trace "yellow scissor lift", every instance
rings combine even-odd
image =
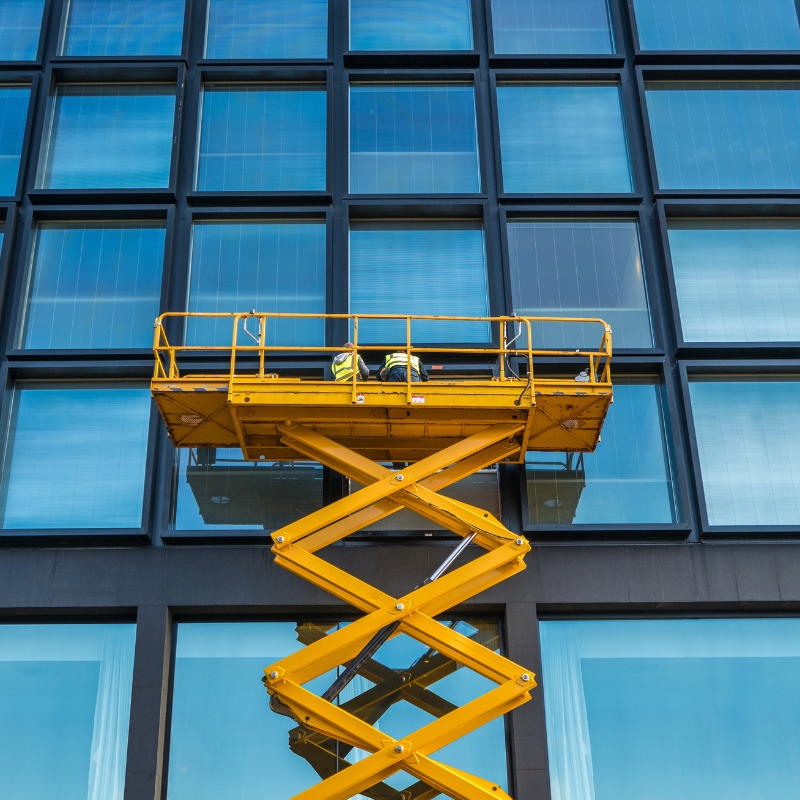
[[[376,799],[428,800],[441,792],[457,800],[485,800],[506,796],[498,785],[433,760],[430,754],[529,700],[534,674],[434,618],[523,569],[529,544],[486,511],[442,495],[440,490],[475,472],[498,462],[524,463],[526,451],[594,452],[612,396],[610,374],[611,330],[603,320],[567,318],[269,314],[252,312],[239,314],[168,313],[156,320],[154,342],[156,365],[151,389],[174,447],[240,448],[246,461],[315,460],[365,487],[273,533],[275,562],[358,609],[364,616],[333,633],[314,626],[298,625],[298,638],[308,646],[264,670],[272,708],[298,721],[289,746],[308,761],[325,780],[295,797],[304,800],[344,800],[360,793]],[[426,383],[336,382],[295,378],[267,371],[271,354],[334,355],[341,347],[267,345],[268,329],[285,322],[309,325],[320,319],[347,320],[357,352],[363,355],[400,351],[423,357],[497,359],[495,376],[434,378]],[[393,597],[321,559],[315,552],[405,507],[462,537],[457,549],[425,583],[402,597]],[[498,348],[419,347],[412,344],[412,326],[421,321],[482,323],[499,327],[501,344]],[[596,323],[602,330],[597,350],[534,350],[531,323]],[[490,692],[457,708],[426,688],[458,666],[466,666],[497,684]],[[403,740],[395,740],[372,725],[398,699],[406,699],[437,718]],[[430,655],[399,676],[372,658],[382,643],[401,632],[428,646]],[[230,324],[230,346],[171,345],[164,326],[210,322]],[[358,344],[358,328],[376,320],[405,322],[406,345]],[[534,359],[581,359],[581,373],[557,377],[534,376]],[[178,370],[181,357],[200,351],[211,357],[225,356],[226,366],[210,374]],[[381,678],[373,689],[340,706],[334,702],[354,673]],[[320,697],[302,687],[309,681],[341,666],[348,666],[331,688]],[[411,788],[399,793],[381,782],[401,769],[418,780]],[[447,569],[470,541],[488,551],[448,573]],[[372,754],[350,766],[343,757],[353,746]],[[528,374],[520,378],[510,365],[522,361]],[[406,463],[394,471],[378,462]]]

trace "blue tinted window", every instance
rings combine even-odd
[[[30,97],[30,85],[0,85],[0,196],[12,196],[16,193],[21,153]]]
[[[634,0],[637,29],[641,50],[783,50],[800,48],[800,28],[795,0]]]
[[[148,387],[86,382],[80,385],[42,382],[18,382],[15,387],[0,492],[3,509],[3,529],[66,528],[141,528],[146,453],[151,401]]]
[[[458,316],[487,316],[489,311],[484,234],[481,222],[458,221],[448,222],[355,222],[350,224],[350,313]],[[416,321],[411,326],[412,341],[416,344],[450,342],[487,342],[490,337],[487,323]],[[397,343],[406,341],[405,321],[363,322],[359,326],[359,341],[363,343]]]
[[[792,800],[800,783],[800,694],[797,677],[800,666],[800,621],[795,619],[731,619],[723,620],[563,621],[540,622],[542,671],[551,785],[554,798],[617,798],[621,800],[723,800],[768,797],[772,800]]]
[[[260,312],[325,314],[326,289],[326,227],[324,222],[220,221],[194,224],[188,308],[189,312],[210,312],[233,313],[255,309]],[[324,345],[324,320],[285,319],[267,322],[266,344],[307,346]],[[228,345],[232,342],[232,323],[228,320],[218,321],[192,321],[187,332],[187,344],[205,344]]]
[[[136,627],[132,624],[0,624],[0,797],[44,800],[48,797],[95,800],[95,798],[122,799],[124,790]]]
[[[606,0],[491,0],[494,52],[500,54],[607,54],[615,51],[610,25]]]
[[[355,193],[471,193],[480,191],[480,182],[474,92],[473,85],[421,84],[351,85],[350,94],[350,192]]]
[[[780,219],[678,220],[668,220],[669,241],[683,335],[685,341],[728,342],[767,342],[800,341],[800,225],[800,221]]]
[[[601,439],[594,454],[527,453],[526,461],[528,524],[575,524],[672,523],[680,520],[677,493],[671,473],[671,449],[667,439],[661,388],[656,382],[614,378],[614,400],[603,425]]]
[[[169,179],[176,97],[174,85],[166,84],[69,84],[58,87],[53,103],[51,129],[45,138],[37,183],[38,188],[151,188],[168,187]]]
[[[200,149],[196,187],[199,191],[324,191],[326,186],[326,92],[323,84],[206,84],[203,91]]]
[[[350,0],[350,49],[354,51],[361,50],[410,51],[443,50],[472,50],[473,46],[470,0]]]
[[[205,57],[209,59],[277,59],[326,58],[328,46],[328,0],[209,0],[208,23]]]
[[[653,345],[637,225],[635,221],[573,219],[569,220],[509,220],[507,226],[513,310],[519,316],[557,316],[601,318],[611,325],[614,348],[649,348]],[[568,349],[599,347],[603,329],[598,324],[584,325],[577,323],[532,323],[534,347]]]
[[[95,223],[39,223],[35,237],[31,280],[22,339],[23,346],[30,349],[103,348],[149,348],[152,344],[152,326],[159,311],[165,232],[164,223],[119,222]]]
[[[757,82],[646,83],[647,105],[660,189],[795,189],[800,187],[800,82]]]
[[[114,56],[131,55],[180,55],[182,38],[185,0],[70,0],[62,47],[62,55]]]
[[[43,16],[44,0],[0,0],[0,60],[4,61],[25,60],[36,60]]]
[[[618,84],[506,84],[498,86],[497,93],[504,193],[628,193],[633,191]]]
[[[689,386],[706,509],[710,525],[800,525],[800,429],[796,423],[800,404],[800,381],[796,378],[760,378],[732,377],[727,379],[718,377],[692,378]]]

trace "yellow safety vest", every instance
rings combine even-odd
[[[352,378],[354,370],[354,354],[350,352],[345,359],[338,363],[334,361],[332,365],[332,371],[335,381],[345,381]]]
[[[382,370],[391,371],[392,368],[400,366],[405,367],[407,366],[408,357],[406,353],[394,353],[388,356],[387,356],[381,369]],[[411,355],[411,365],[412,369],[416,370],[419,375],[420,371],[420,362],[418,357]]]

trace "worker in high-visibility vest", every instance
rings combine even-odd
[[[332,361],[331,369],[334,380],[338,382],[351,380],[353,376],[355,357],[355,345],[351,342],[346,342],[343,347],[343,352],[336,355]],[[356,376],[356,380],[360,379],[365,380],[369,377],[369,370],[360,356],[357,356],[357,363],[358,374]]]
[[[407,374],[408,356],[405,352],[400,351],[387,355],[379,371],[379,377],[382,381],[403,382],[407,382]],[[410,382],[428,381],[429,377],[424,366],[421,362],[418,357],[411,355]]]

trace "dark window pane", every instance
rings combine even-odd
[[[324,222],[218,221],[197,223],[194,227],[188,307],[189,312],[235,313],[255,308],[258,312],[324,314],[326,290],[326,227]],[[267,322],[266,344],[306,346],[324,345],[324,320],[285,319]],[[186,338],[188,345],[231,345],[233,328],[231,320],[209,320],[190,322]]]
[[[3,529],[68,528],[141,528],[142,506],[151,400],[148,388],[121,384],[86,382],[80,385],[51,382],[18,382],[15,386],[0,492],[3,510]]]
[[[633,0],[641,50],[800,50],[800,28],[795,0]]]
[[[471,193],[480,191],[480,183],[474,93],[473,85],[421,84],[351,85],[350,94],[350,192],[358,193]]]
[[[30,97],[30,86],[23,84],[9,85],[0,85],[0,196],[14,196],[17,186],[21,153]]]
[[[198,191],[323,191],[326,186],[326,92],[323,84],[206,84],[203,91],[200,148],[196,186]]]
[[[44,137],[37,184],[38,188],[151,188],[168,187],[176,96],[174,84],[66,84],[58,87],[53,102],[51,127],[48,135]]]
[[[36,59],[42,23],[44,0],[0,0],[0,61],[31,61]]]
[[[208,27],[205,55],[207,59],[286,59],[323,58],[327,57],[328,33],[328,0],[209,0]]]
[[[81,56],[101,56],[180,55],[183,30],[185,0],[69,0],[68,15],[61,50],[62,55]]]
[[[159,311],[165,232],[164,223],[120,222],[95,223],[45,222],[38,225],[35,234],[31,279],[21,346],[31,349],[149,348],[152,344],[152,325]]]
[[[800,404],[800,380],[796,378],[698,377],[690,379],[689,387],[706,509],[710,525],[799,525],[800,521],[800,429],[796,423]]]
[[[595,220],[568,220],[509,220],[507,225],[513,310],[519,316],[556,316],[602,318],[612,327],[614,348],[649,348],[653,345],[637,226],[635,221]],[[558,349],[597,348],[603,331],[598,324],[560,323],[532,323],[533,346]]]
[[[558,786],[559,798],[654,798],[674,800],[723,800],[768,797],[772,800],[793,800],[800,778],[800,764],[795,756],[800,748],[800,621],[795,619],[550,621],[539,623],[551,786]]]
[[[660,189],[795,189],[800,187],[800,82],[699,82],[647,82],[646,87],[647,105]]]
[[[616,84],[502,84],[497,88],[504,193],[628,193],[633,191],[619,89]]]
[[[491,0],[494,52],[500,54],[607,54],[615,52],[606,0]]]
[[[124,790],[136,627],[132,624],[4,624],[0,628],[0,797],[39,800],[49,797],[73,800],[121,800]]]
[[[470,0],[350,0],[350,50],[418,51],[439,50],[471,50],[473,46]]]
[[[602,431],[601,441],[594,454],[573,454],[527,453],[526,458],[528,524],[586,524],[673,523],[681,519],[677,491],[671,471],[672,455],[667,437],[661,388],[656,382],[614,378],[614,403],[609,409]]]
[[[353,221],[350,226],[350,314],[404,314],[454,316],[488,316],[488,292],[483,228],[480,222],[407,222]],[[411,326],[412,341],[416,344],[450,342],[486,342],[491,340],[487,323],[416,321]],[[405,321],[364,321],[359,324],[359,341],[363,343],[400,343],[406,340]]]

